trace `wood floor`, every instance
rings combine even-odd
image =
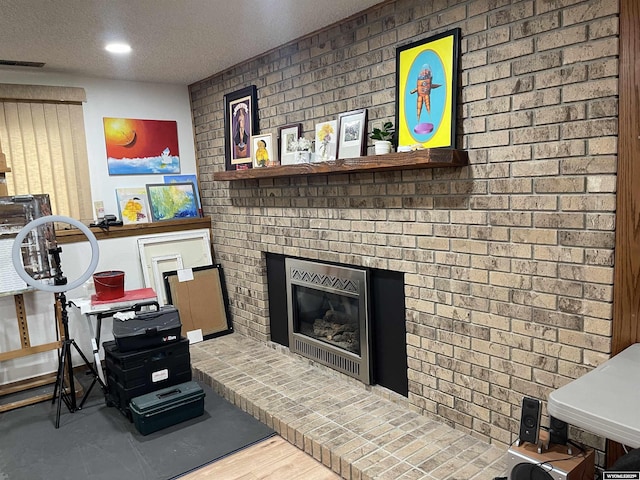
[[[339,480],[341,477],[281,437],[277,435],[266,440],[220,460],[182,477],[185,480],[247,480],[270,479],[305,480]]]

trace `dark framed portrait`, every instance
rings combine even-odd
[[[460,51],[460,28],[452,30],[396,48],[396,119],[398,147],[420,145],[425,148],[443,147],[448,148],[455,148],[456,117],[459,61]]]
[[[225,164],[226,170],[236,170],[252,167],[252,145],[251,138],[258,133],[257,90],[255,85],[251,85],[240,90],[224,95],[224,107],[225,115],[224,119],[225,135]]]

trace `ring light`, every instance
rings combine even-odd
[[[99,250],[96,237],[90,229],[79,221],[68,217],[56,215],[49,215],[34,220],[30,222],[22,228],[16,237],[12,249],[12,256],[13,264],[17,274],[29,285],[35,288],[46,291],[56,293],[64,292],[78,287],[88,280],[97,267],[99,256]],[[87,269],[79,278],[72,282],[64,285],[49,285],[34,279],[27,273],[22,263],[21,248],[22,243],[32,229],[49,222],[60,222],[67,223],[79,229],[88,239],[92,249],[91,261]]]

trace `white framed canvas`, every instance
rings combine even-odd
[[[162,273],[179,269],[213,265],[212,258],[209,230],[205,229],[200,229],[191,231],[178,233],[159,234],[138,238],[138,247],[145,288],[152,288],[156,293],[159,303],[164,303],[166,296],[162,279]]]
[[[116,195],[120,219],[121,219],[124,225],[131,224],[138,224],[150,222],[149,205],[146,187],[140,187],[138,188],[116,188]]]
[[[337,149],[337,140],[338,138],[337,123],[336,119],[331,121],[322,122],[315,125],[315,161],[327,161],[336,159]]]

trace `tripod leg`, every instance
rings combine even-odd
[[[54,388],[52,399],[52,403],[55,403],[57,395],[59,388],[59,384],[60,380],[64,367],[63,355],[64,347],[64,343],[59,353],[58,364],[58,368],[56,378],[56,382]]]
[[[58,402],[57,407],[56,419],[55,424],[55,429],[59,428],[61,409],[61,405],[64,400],[63,396],[64,394],[64,369],[66,361],[68,348],[68,343],[65,341],[63,345],[60,360],[56,385],[54,392],[57,391],[57,395],[54,394],[53,400]]]
[[[70,412],[74,412],[77,410],[77,406],[75,386],[75,382],[73,369],[73,365],[71,356],[72,352],[70,347],[74,342],[72,339],[67,342],[69,344],[67,350],[67,359],[66,357],[67,366],[69,387],[68,398],[68,405]]]
[[[99,382],[104,391],[106,390],[106,386],[99,375],[95,367],[90,363],[88,359],[82,351],[74,340],[70,341],[84,361],[87,367],[90,371],[94,378],[91,384],[85,393],[77,409],[81,409],[90,393],[96,382]]]

